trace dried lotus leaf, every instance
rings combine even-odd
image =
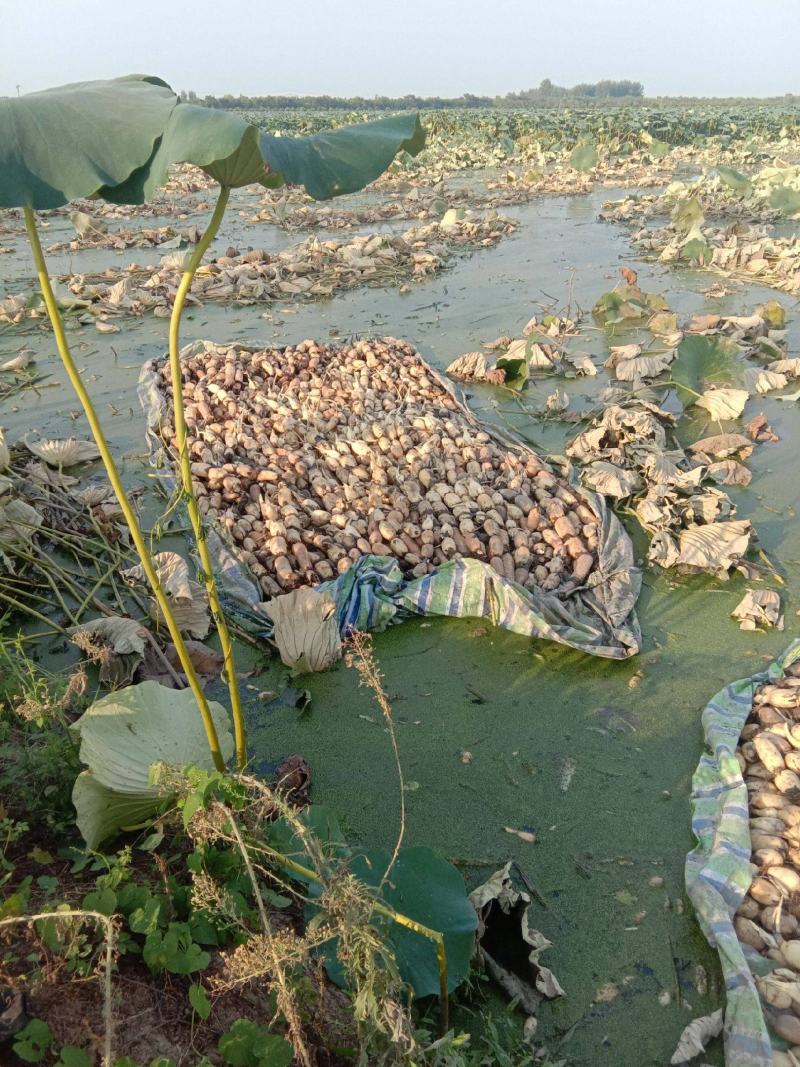
[[[126,617],[108,616],[82,623],[69,630],[73,643],[79,647],[91,661],[99,665],[99,678],[102,683],[118,688],[131,682],[136,671],[143,659],[147,632],[139,623]]]
[[[680,553],[679,564],[693,569],[710,572],[722,577],[748,549],[751,532],[751,523],[746,520],[737,520],[698,526],[691,526],[679,533]]]
[[[10,461],[10,454],[8,446],[5,439],[4,429],[0,428],[0,470],[5,470],[8,468]]]
[[[23,500],[16,498],[4,503],[0,510],[0,543],[13,544],[23,543],[31,540],[38,528],[42,525],[43,517],[36,509]]]
[[[707,1043],[722,1032],[723,1026],[723,1013],[721,1008],[710,1015],[694,1019],[682,1032],[677,1048],[670,1061],[672,1065],[683,1064],[704,1052]]]
[[[487,369],[485,355],[481,352],[470,352],[459,357],[446,368],[445,373],[451,378],[457,381],[482,381],[486,379]]]
[[[741,414],[749,397],[748,390],[726,387],[706,390],[699,399],[695,400],[695,406],[705,408],[713,420],[729,420],[738,418]]]
[[[28,450],[49,465],[59,467],[67,467],[98,459],[100,454],[97,447],[93,442],[81,440],[75,438],[44,440],[35,441],[25,437],[24,443]]]
[[[198,583],[190,580],[188,584],[189,597],[171,597],[171,604],[172,613],[181,633],[188,634],[192,637],[201,640],[207,636],[211,627],[211,622],[206,593],[204,587]],[[165,625],[160,609],[155,599],[151,598],[149,602],[149,610],[150,616],[158,625]]]
[[[274,623],[274,639],[284,664],[301,673],[325,670],[341,657],[341,641],[335,611],[336,605],[330,594],[319,592],[308,587],[303,587],[274,598],[267,602],[266,608]]]
[[[196,584],[190,580],[187,561],[175,552],[171,551],[166,551],[155,554],[151,559],[160,584],[165,593],[173,599],[189,601],[193,599],[192,586]],[[121,572],[123,577],[127,582],[145,584],[146,578],[142,564],[137,565]],[[105,496],[100,502],[105,502]]]

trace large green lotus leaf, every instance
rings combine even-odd
[[[143,797],[159,797],[161,789],[150,782],[150,768],[155,762],[181,767],[191,765],[210,770],[214,767],[199,711],[190,690],[172,690],[153,681],[146,681],[108,695],[92,704],[71,727],[80,735],[80,758],[99,783],[116,792]],[[225,709],[216,702],[209,703],[217,731],[223,758],[230,759],[234,746]]]
[[[741,381],[744,369],[741,349],[732,339],[719,335],[698,335],[686,335],[677,348],[677,356],[671,367],[670,373],[673,381],[695,392],[702,392],[706,384],[735,384]]]
[[[177,97],[162,80],[142,74],[117,79],[77,83],[13,98],[0,98],[0,208],[28,206],[37,209],[56,208],[75,198],[93,196],[98,190],[124,182],[134,170],[148,161],[177,104]]]
[[[448,972],[448,988],[452,993],[467,977],[475,943],[477,915],[467,896],[462,876],[458,870],[430,848],[414,847],[401,850],[379,899],[396,911],[444,935]],[[375,915],[372,920],[379,924],[384,938],[393,947],[400,975],[418,997],[439,995],[439,974],[435,943],[428,938],[394,921]],[[377,849],[362,851],[351,860],[350,869],[357,878],[373,888],[378,886],[391,858],[389,850]],[[339,960],[331,953],[326,958],[326,968],[333,981],[343,987],[347,979]],[[310,886],[312,896],[316,887]]]
[[[115,835],[125,828],[137,826],[155,816],[164,803],[164,797],[115,792],[104,785],[88,771],[83,771],[76,779],[72,793],[72,801],[75,808],[77,825],[89,849],[97,849],[102,842]]]
[[[149,198],[166,180],[170,165],[177,162],[196,164],[223,186],[234,188],[253,183],[275,188],[286,183],[303,185],[311,196],[319,200],[359,190],[382,173],[401,150],[416,155],[424,145],[424,133],[417,115],[399,115],[305,137],[276,137],[263,132],[239,116],[223,110],[181,103],[173,112],[163,136],[152,157],[125,182],[100,191],[103,197],[116,203],[137,203]]]
[[[416,156],[425,145],[425,134],[417,114],[404,114],[359,124],[306,137],[277,137],[264,133],[260,135],[261,152],[272,172],[281,176],[281,182],[302,185],[313,198],[322,200],[357,191],[381,175],[400,151]]]

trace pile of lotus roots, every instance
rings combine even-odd
[[[267,596],[336,577],[366,553],[395,557],[406,577],[420,578],[450,560],[465,556],[488,562],[499,574],[527,588],[566,594],[585,583],[597,561],[598,516],[579,491],[555,476],[531,451],[504,446],[482,428],[407,343],[391,338],[360,340],[337,347],[306,341],[294,346],[253,351],[241,347],[211,348],[184,359],[184,392],[194,486],[206,521],[227,530]],[[177,446],[170,425],[161,428],[166,440]],[[170,396],[169,381],[162,367],[161,387]]]
[[[737,754],[749,794],[752,861],[759,869],[736,915],[735,926],[739,940],[776,962],[775,970],[755,979],[772,1028],[800,1054],[800,663],[794,663],[778,680],[761,685],[754,696],[752,710],[741,736]],[[783,1053],[776,1053],[776,1064]]]

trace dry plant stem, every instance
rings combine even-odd
[[[295,1055],[301,1062],[304,1067],[313,1067],[302,1033],[302,1026],[291,994],[286,983],[286,976],[280,960],[275,952],[271,952],[273,963],[272,979],[277,983],[280,989],[278,1005],[286,1020],[292,1039]],[[268,945],[272,950],[272,930],[263,900],[255,870],[232,811],[223,804],[222,809],[226,814],[248,873],[258,908],[261,924]]]
[[[214,764],[219,771],[224,771],[225,767],[216,730],[207,700],[172,611],[169,600],[161,586],[149,553],[136,515],[125,491],[101,425],[77,367],[73,360],[51,284],[40,242],[33,210],[27,206],[24,210],[26,228],[39,282],[61,360],[86,415],[88,423],[143,567],[144,571],[169,631],[182,667],[196,700],[203,722]]]
[[[376,891],[380,894],[397,860],[405,834],[406,823],[405,802],[405,784],[390,702],[382,684],[382,675],[374,656],[371,639],[368,634],[355,631],[350,638],[358,658],[355,663],[356,668],[362,679],[362,683],[372,690],[385,720],[393,751],[398,778],[399,788],[400,825],[396,842],[392,855]]]
[[[231,638],[219,600],[212,563],[192,482],[191,462],[188,449],[186,422],[184,412],[182,375],[180,363],[180,325],[183,308],[196,271],[219,228],[229,197],[229,188],[222,186],[210,223],[197,245],[182,276],[175,298],[169,325],[169,351],[175,433],[178,444],[179,466],[184,498],[194,533],[209,605],[219,637],[224,660],[225,680],[229,691],[234,728],[237,766],[242,771],[247,763],[246,746],[246,735]]]
[[[62,921],[66,919],[91,919],[105,927],[105,961],[103,986],[104,992],[104,1045],[102,1061],[103,1067],[112,1067],[112,1058],[114,1027],[112,1008],[112,984],[113,954],[115,937],[113,918],[95,911],[83,910],[67,910],[69,911],[46,912],[0,920],[0,927],[23,923],[30,924],[37,921],[48,920]]]

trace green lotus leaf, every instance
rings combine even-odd
[[[744,367],[741,349],[732,339],[718,334],[714,335],[687,334],[678,346],[677,356],[671,367],[671,378],[679,385],[695,392],[702,392],[707,384],[724,385],[737,384],[741,379]]]
[[[77,825],[89,849],[97,849],[102,842],[114,836],[126,827],[138,826],[154,817],[165,802],[164,797],[120,793],[108,788],[95,778],[90,771],[83,771],[78,776],[73,787],[72,800],[77,816]]]
[[[154,763],[180,767],[193,766],[213,771],[214,767],[200,716],[191,690],[171,690],[151,680],[111,694],[93,703],[71,727],[80,735],[80,759],[89,768],[76,779],[73,795],[78,827],[91,848],[121,829],[151,817],[170,795],[169,789],[152,781],[151,770]],[[233,754],[234,745],[225,708],[211,701],[210,708],[216,727],[223,757],[227,762]]]
[[[787,186],[777,186],[771,192],[769,198],[769,203],[772,208],[782,211],[785,215],[794,215],[800,212],[800,191]]]
[[[414,114],[399,115],[304,137],[278,137],[265,133],[239,116],[226,111],[181,103],[172,113],[162,139],[151,157],[124,182],[103,189],[100,195],[115,203],[139,203],[149,198],[166,180],[169,168],[175,162],[187,162],[197,165],[223,186],[234,188],[254,183],[273,188],[288,183],[304,186],[312,197],[322,200],[359,190],[383,173],[400,150],[415,155],[423,148],[425,137],[418,116]]]
[[[718,165],[716,169],[722,181],[738,195],[744,196],[749,194],[752,189],[752,183],[748,177],[733,168],[721,165]]]
[[[586,142],[579,142],[573,149],[570,155],[570,163],[573,168],[582,172],[587,172],[593,169],[597,163],[598,159],[598,153],[595,146]]]
[[[117,79],[77,83],[13,98],[0,98],[0,208],[28,206],[38,210],[60,207],[75,198],[92,196],[100,189],[118,185],[149,160],[177,104],[177,97],[165,82],[151,76],[133,75]]]
[[[401,850],[388,880],[381,891],[380,899],[396,911],[444,935],[447,958],[449,991],[456,989],[467,977],[474,949],[478,915],[467,897],[462,874],[435,851],[425,847],[414,847]],[[416,997],[433,996],[439,994],[439,974],[435,945],[431,940],[401,925],[374,914],[373,921],[380,925],[384,936],[393,947],[400,975],[413,989]],[[368,886],[377,887],[390,861],[390,850],[374,849],[356,855],[350,865],[351,872]],[[330,957],[326,964],[330,977],[340,985],[344,985],[344,973],[338,960]]]

